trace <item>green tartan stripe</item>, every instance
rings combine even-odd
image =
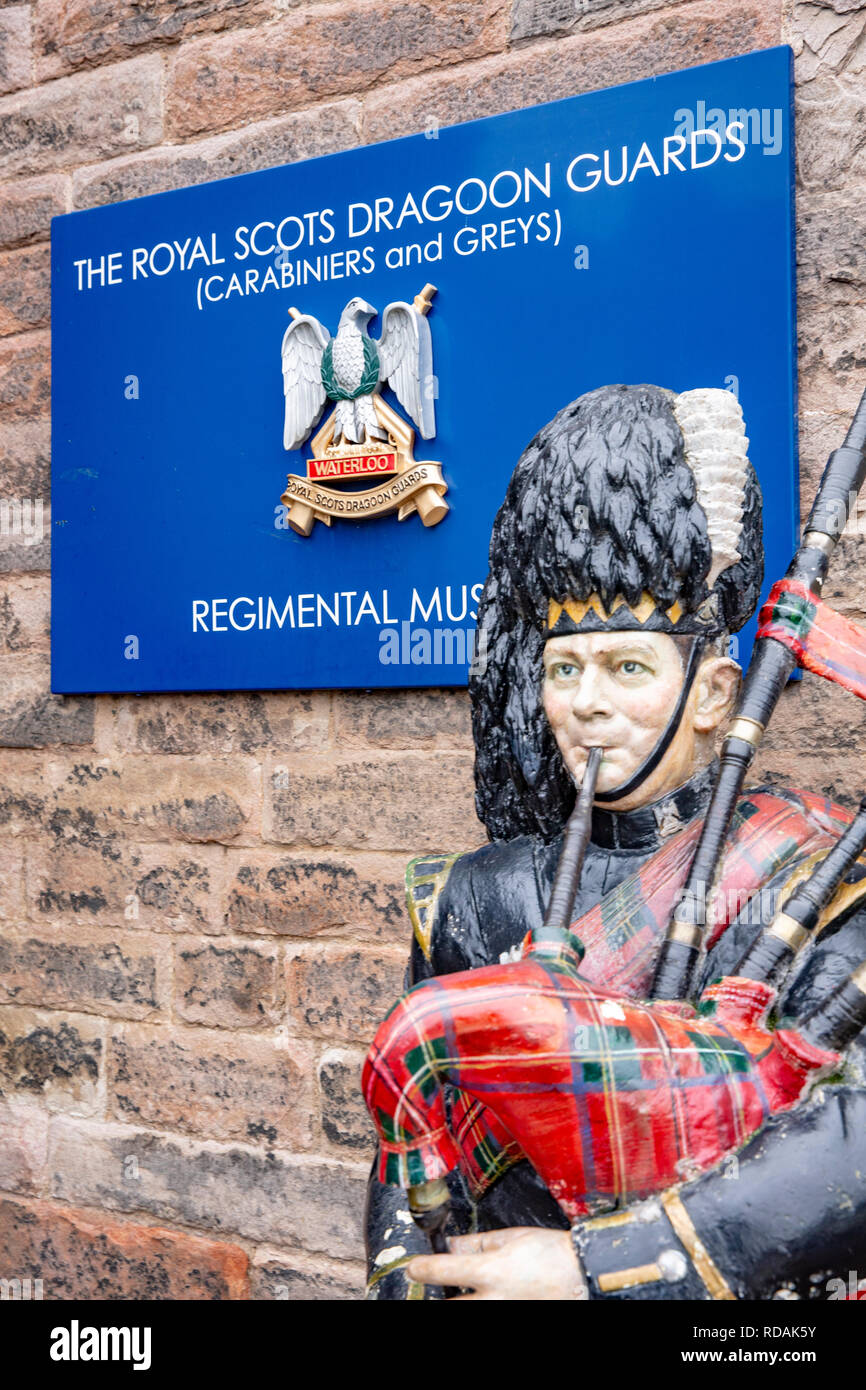
[[[707,1035],[694,1033],[687,1030],[687,1035],[695,1046],[704,1073],[708,1075],[725,1075],[749,1073],[751,1069],[751,1061],[748,1054],[742,1046],[731,1039],[722,1038],[716,1039]]]
[[[771,615],[771,622],[777,623],[787,629],[795,636],[802,637],[813,624],[816,613],[816,605],[804,597],[786,592],[774,606]]]
[[[427,1180],[427,1176],[422,1153],[416,1150],[411,1150],[405,1154],[408,1185],[413,1186],[423,1183]]]
[[[416,1137],[402,1126],[397,1124],[393,1117],[381,1108],[377,1108],[377,1116],[383,1136],[387,1142],[398,1144],[411,1142]]]
[[[423,1152],[413,1149],[400,1152],[388,1151],[385,1158],[385,1173],[384,1180],[387,1185],[406,1187],[420,1184],[427,1181]]]
[[[385,1183],[389,1185],[401,1185],[403,1170],[401,1162],[401,1156],[396,1153],[390,1152],[386,1155],[385,1172]]]
[[[771,877],[787,865],[800,849],[798,842],[792,837],[786,837],[781,842],[777,849],[764,860],[762,864],[766,877]]]
[[[472,1156],[479,1169],[488,1175],[498,1169],[498,1163],[503,1151],[502,1146],[489,1134],[471,1149]]]
[[[630,1029],[623,1025],[609,1025],[605,1030],[593,1025],[584,1025],[583,1031],[586,1035],[586,1044],[581,1040],[580,1051],[584,1053],[582,1064],[582,1078],[588,1084],[606,1084],[609,1088],[626,1087],[630,1082],[639,1081],[642,1076],[640,1054]],[[594,1058],[587,1057],[588,1053],[595,1053]]]
[[[407,1052],[405,1060],[415,1085],[424,1099],[429,1100],[435,1091],[440,1065],[446,1058],[446,1046],[444,1037],[440,1036],[433,1038],[426,1038],[416,1047]]]

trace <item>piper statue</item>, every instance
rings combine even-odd
[[[820,601],[821,582],[844,518],[830,506],[861,484],[866,467],[866,406],[831,460],[799,555],[762,610],[756,654],[718,763],[716,739],[737,701],[741,678],[729,642],[754,612],[763,582],[761,495],[738,402],[729,392],[618,385],[594,390],[565,407],[531,442],[518,462],[492,532],[489,573],[479,611],[488,659],[470,678],[478,811],[492,842],[475,852],[416,858],[407,871],[407,894],[414,931],[406,995],[384,1021],[367,1059],[362,1086],[379,1136],[367,1210],[369,1297],[381,1299],[748,1299],[827,1297],[828,1282],[866,1268],[866,1105],[861,1028],[866,1018],[866,800],[857,815],[807,790],[744,785],[745,774],[777,696],[797,661],[866,698],[866,637]]]

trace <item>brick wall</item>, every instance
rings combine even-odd
[[[233,694],[74,698],[49,694],[49,218],[57,213],[239,173],[787,42],[797,51],[798,105],[802,460],[806,495],[866,381],[866,224],[862,212],[866,164],[866,6],[855,1],[661,0],[117,0],[0,1],[0,498],[44,500],[45,540],[0,535],[0,1274],[43,1277],[46,1297],[355,1298],[362,1284],[361,1213],[370,1142],[356,1083],[364,1043],[398,990],[408,937],[400,887],[405,859],[426,849],[472,848],[484,838],[473,813],[468,705],[463,693]],[[850,801],[859,794],[858,761],[866,746],[859,706],[810,678],[786,695],[761,759],[765,771]],[[844,539],[827,596],[853,615],[866,610],[866,541],[855,533]]]

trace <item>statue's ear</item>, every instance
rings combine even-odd
[[[732,711],[739,691],[742,675],[741,668],[729,657],[710,657],[701,664],[695,684],[696,695],[692,718],[695,730],[699,733],[713,733]]]

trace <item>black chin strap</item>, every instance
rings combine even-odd
[[[687,700],[705,647],[706,637],[697,634],[693,639],[678,700],[665,729],[654,747],[643,762],[626,782],[603,793],[596,793],[595,802],[603,805],[618,801],[635,791],[656,768],[667,751],[679,727]]]

